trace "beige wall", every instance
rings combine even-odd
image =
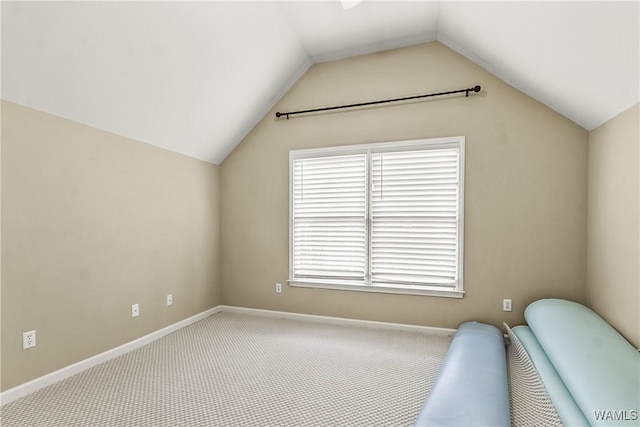
[[[640,235],[639,231],[640,177],[639,170],[640,110],[638,104],[590,132],[589,136],[588,203],[588,257],[587,292],[589,305],[615,327],[635,346],[640,348]]]
[[[315,65],[307,72],[220,166],[223,304],[363,319],[457,328],[465,320],[515,324],[523,322],[523,309],[533,300],[544,297],[561,297],[584,303],[586,272],[586,227],[588,135],[587,131],[513,88],[438,42]],[[274,284],[288,279],[288,152],[295,149],[458,135],[466,136],[465,298],[459,299],[284,287],[281,295],[274,292]],[[275,120],[273,112],[302,109],[469,87],[480,83],[484,91],[467,99],[431,99],[406,104]],[[513,298],[513,313],[502,312],[502,298]]]
[[[122,344],[220,304],[219,255],[219,167],[8,102],[2,102],[2,109],[2,370],[2,391]],[[22,331],[37,330],[37,347],[22,351]],[[140,303],[141,316],[132,319],[130,312],[133,303]],[[173,294],[173,307],[165,306],[165,295]]]

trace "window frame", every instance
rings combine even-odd
[[[463,282],[464,264],[464,217],[465,145],[465,136],[460,136],[450,137],[388,142],[294,150],[289,152],[289,277],[288,282],[290,286],[299,287],[342,290],[382,293],[404,294],[459,298],[464,296]],[[433,150],[458,148],[458,186],[459,191],[457,219],[457,279],[454,287],[419,285],[380,284],[372,284],[370,280],[371,262],[371,230],[372,226],[371,213],[372,204],[370,200],[371,188],[372,166],[371,153],[412,151],[421,149]],[[293,268],[294,264],[294,223],[293,219],[294,197],[293,165],[295,160],[322,157],[362,154],[367,154],[366,183],[367,214],[366,223],[366,263],[365,282],[361,284],[337,280],[323,279],[294,278]]]

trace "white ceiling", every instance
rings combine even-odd
[[[259,2],[226,1],[202,2],[2,2],[2,98],[203,160],[219,164],[287,90],[314,63],[436,40],[463,54],[517,88],[590,130],[640,101],[640,1],[621,2],[486,2],[384,1],[364,0],[359,6],[344,11],[339,1]]]

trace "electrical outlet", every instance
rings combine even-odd
[[[172,305],[172,294],[168,294],[166,297],[166,305],[168,306]]]
[[[131,315],[132,317],[136,317],[139,316],[139,304],[133,304],[132,306]]]
[[[503,311],[507,312],[511,312],[512,310],[512,300],[510,299],[503,299]]]
[[[23,333],[23,350],[37,346],[36,345],[36,332],[37,331],[33,330],[32,331],[26,332]]]
[[[281,283],[276,283],[275,289],[276,293],[281,293],[282,291],[282,287]]]

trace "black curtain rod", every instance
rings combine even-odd
[[[481,90],[481,86],[477,85],[472,88],[461,89],[457,90],[435,93],[398,98],[374,101],[359,103],[312,109],[287,112],[275,112],[276,119],[285,116],[288,120],[290,115],[293,115],[325,111],[358,107],[379,104],[403,101],[429,97],[441,96],[465,92],[465,96],[468,97],[470,92],[478,92]]]

